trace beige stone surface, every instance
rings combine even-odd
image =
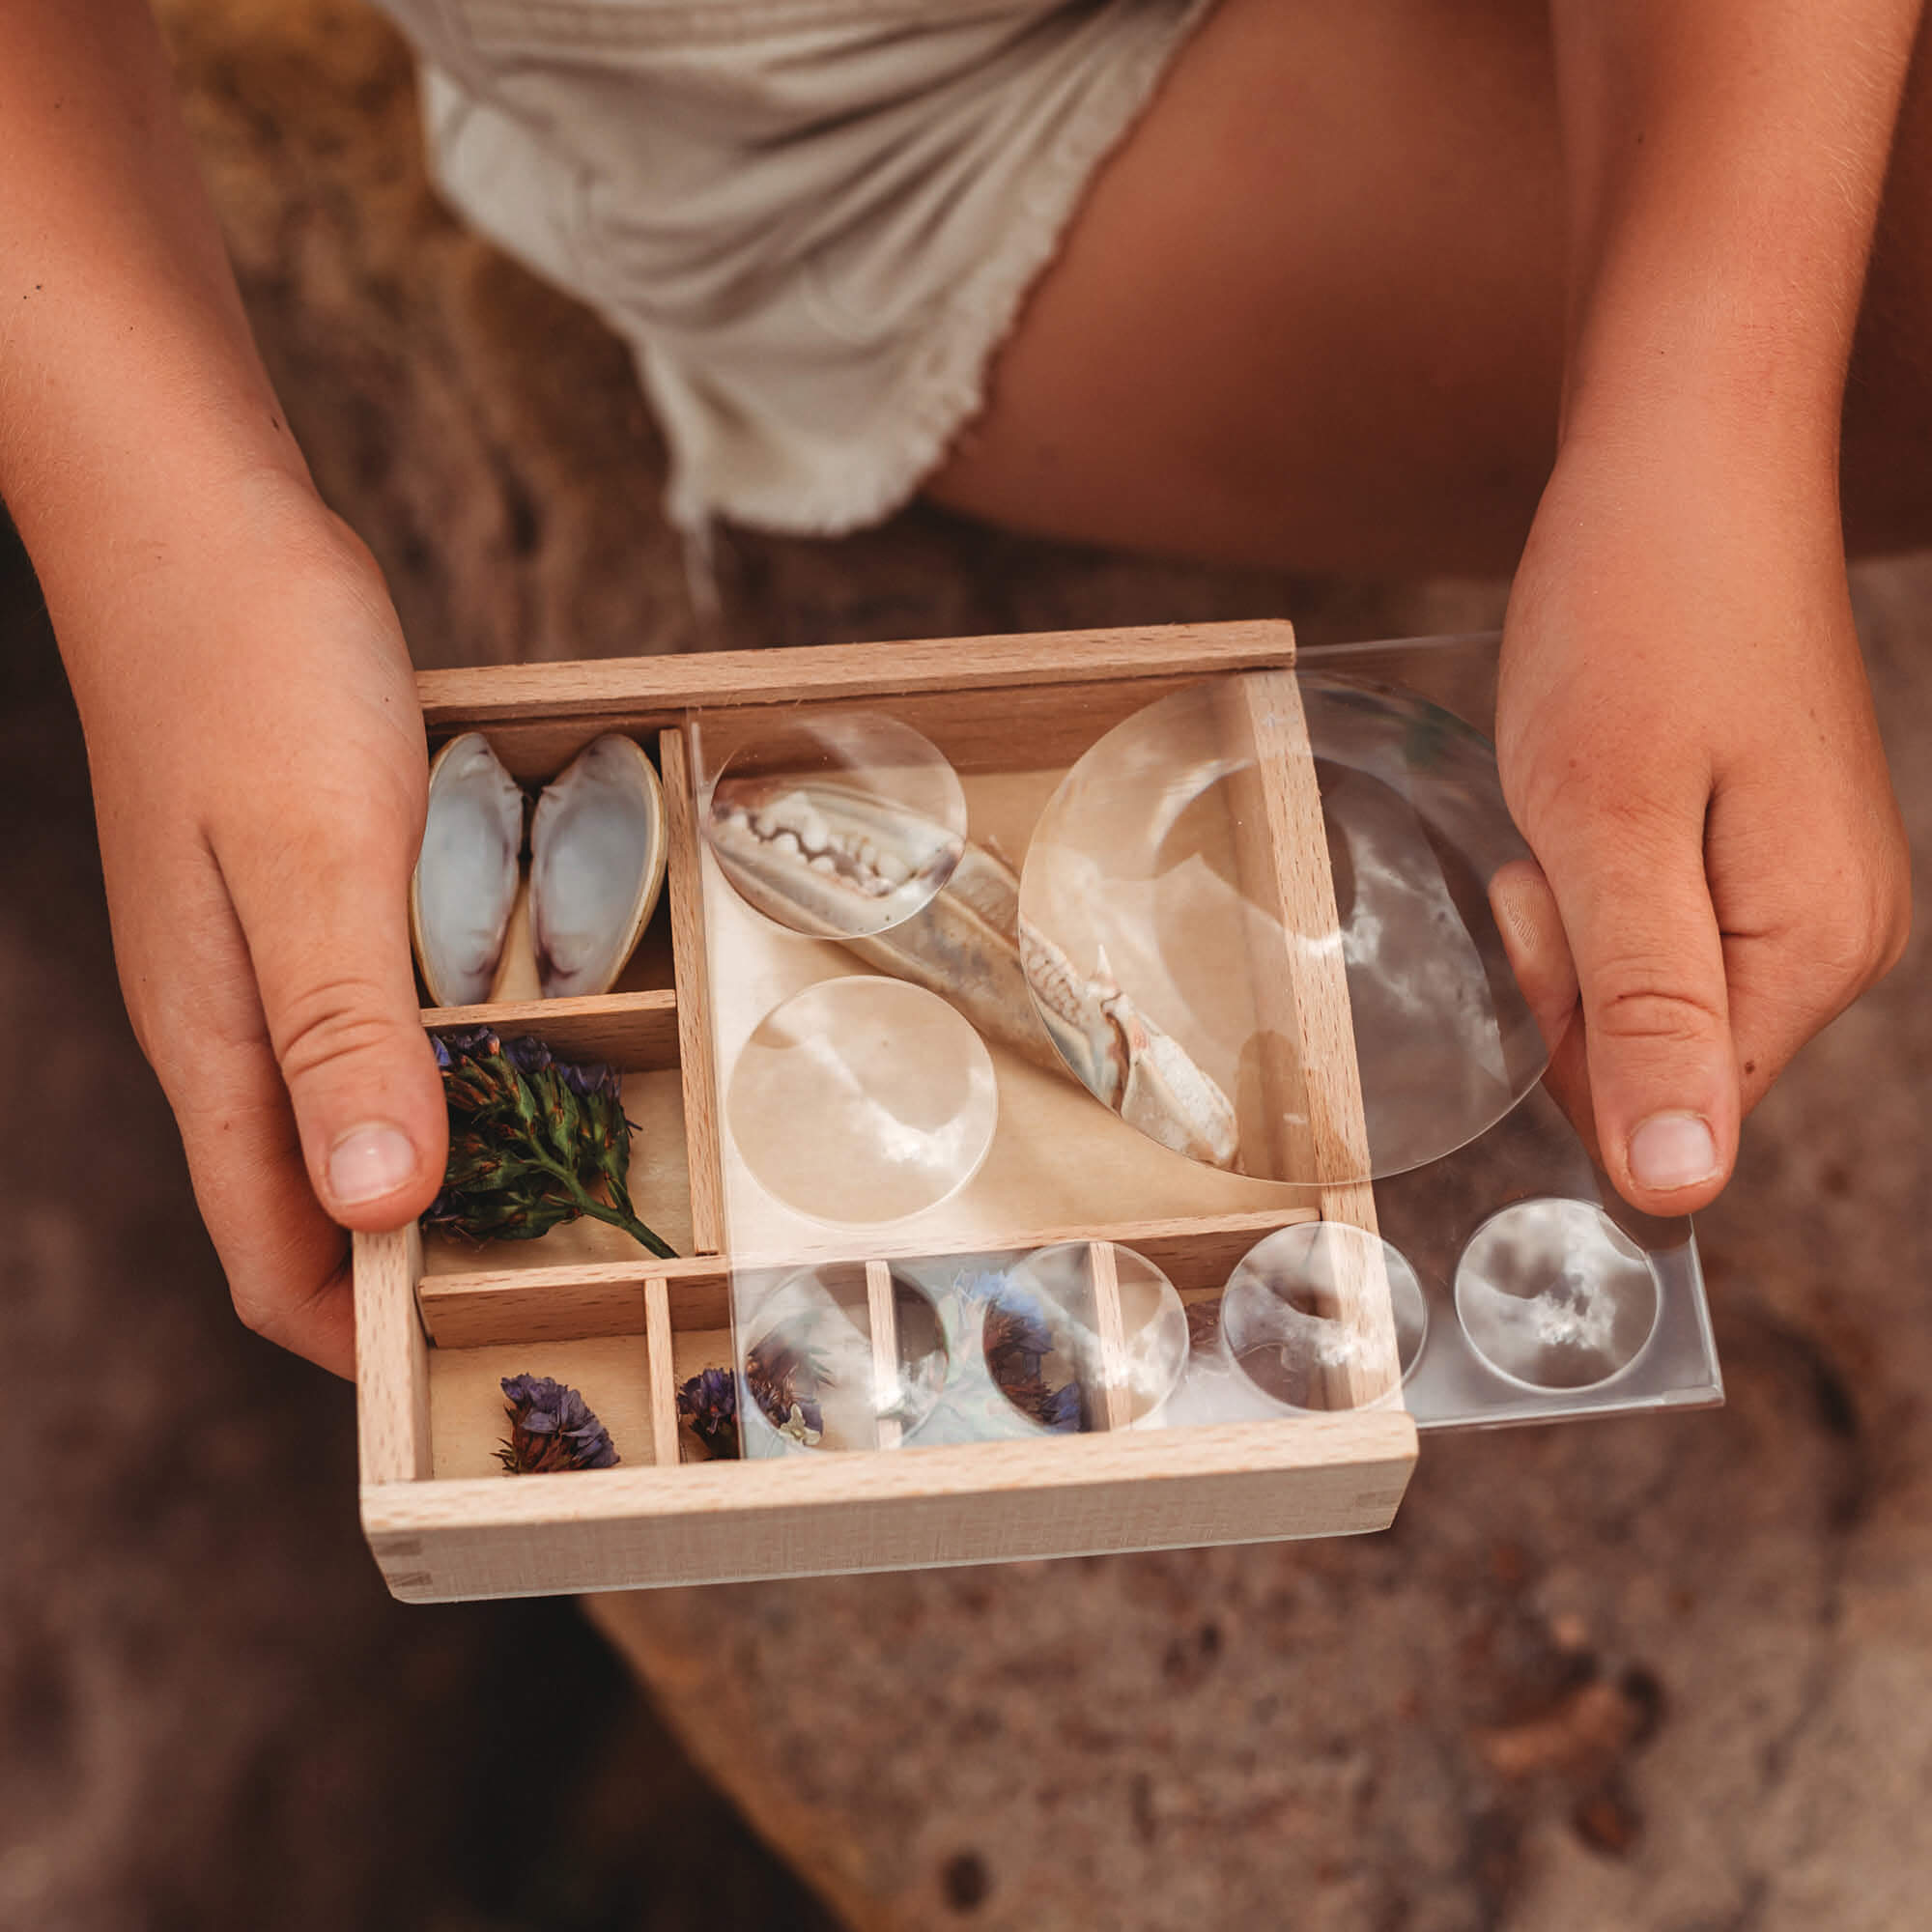
[[[1932,1882],[1932,1330],[1927,1313],[1924,940],[1896,976],[1809,1049],[1752,1123],[1738,1182],[1701,1227],[1732,1403],[1719,1413],[1431,1441],[1397,1529],[1375,1540],[664,1594],[603,1605],[670,1728],[759,1830],[857,1927],[1283,1928],[1341,1932],[1918,1932]],[[723,547],[723,615],[700,616],[654,501],[662,459],[619,350],[592,322],[451,226],[420,179],[406,57],[354,0],[165,0],[195,126],[270,362],[325,490],[379,553],[423,664],[1290,611],[1312,639],[1446,630],[1495,620],[1494,586],[1337,586],[1145,563],[1017,542],[923,512],[836,549],[734,536]],[[1932,565],[1863,572],[1859,607],[1920,855],[1932,839]],[[72,1214],[32,1223],[42,1276],[79,1264]],[[127,1818],[137,1802],[110,1769],[71,1786]],[[88,1653],[102,1709],[120,1692],[107,1639]],[[44,1298],[33,1347],[79,1348]],[[116,1382],[154,1418],[164,1406],[128,1361]],[[1,1862],[0,1900],[47,1893]],[[353,1743],[332,1731],[332,1776],[356,1776]]]

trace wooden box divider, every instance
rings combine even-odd
[[[668,1068],[680,1063],[682,1003],[676,990],[665,988],[579,998],[558,998],[421,1009],[424,1026],[440,1030],[489,1025],[504,1037],[536,1035],[560,1055],[600,1059],[639,1069]]]
[[[670,910],[694,1248],[699,1255],[723,1252],[724,1236],[719,1112],[706,987],[706,958],[698,838],[686,745],[679,729],[666,729],[659,740],[669,851],[667,885]]]
[[[636,1332],[638,1290],[653,1278],[662,1281],[678,1327],[714,1326],[728,1321],[728,1297],[733,1269],[764,1269],[804,1262],[922,1260],[932,1253],[929,1241],[870,1241],[860,1258],[847,1248],[802,1254],[744,1257],[696,1256],[663,1262],[640,1255],[637,1263],[589,1264],[430,1275],[420,1279],[418,1297],[424,1325],[437,1347],[469,1347],[519,1339],[554,1340],[587,1335]],[[1181,1293],[1221,1284],[1249,1247],[1281,1227],[1321,1218],[1313,1205],[1263,1210],[1092,1227],[1067,1227],[996,1235],[977,1245],[976,1252],[1017,1253],[1071,1242],[1108,1241],[1133,1249],[1166,1272]]]
[[[663,1275],[652,1275],[645,1279],[643,1300],[653,1433],[654,1462],[661,1466],[676,1466],[680,1459],[672,1332],[668,1285]]]
[[[1373,1196],[1366,1117],[1344,958],[1334,939],[1340,927],[1321,799],[1298,686],[1292,670],[1263,670],[1227,684],[1220,694],[1223,725],[1232,745],[1252,753],[1244,809],[1236,813],[1240,867],[1250,897],[1279,909],[1283,951],[1249,960],[1262,1041],[1272,1049],[1262,1069],[1271,1101],[1264,1111],[1282,1139],[1270,1151],[1278,1170],[1307,1177],[1318,1185],[1322,1219],[1348,1222],[1376,1238],[1332,1252],[1338,1319],[1361,1346],[1325,1372],[1332,1406],[1352,1408],[1400,1383],[1393,1312]],[[1306,1132],[1291,1133],[1291,1123],[1305,1119]]]
[[[889,1262],[875,1259],[866,1262],[868,1322],[877,1420],[877,1448],[897,1449],[902,1443],[902,1424],[895,1411],[898,1406],[900,1370],[898,1357],[896,1311],[892,1271]]]
[[[1094,1301],[1095,1332],[1099,1343],[1105,1425],[1110,1430],[1125,1430],[1133,1420],[1127,1366],[1123,1316],[1121,1302],[1115,1245],[1105,1239],[1089,1242],[1089,1269]]]

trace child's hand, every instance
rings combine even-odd
[[[1740,1122],[1800,1046],[1899,958],[1909,922],[1909,863],[1852,623],[1830,466],[1790,467],[1714,449],[1680,432],[1613,449],[1569,444],[1546,494],[1511,599],[1504,646],[1497,740],[1507,799],[1541,866],[1499,876],[1493,897],[1525,991],[1555,1048],[1550,1080],[1626,1199],[1652,1213],[1681,1213],[1708,1204],[1730,1177]],[[1579,981],[1581,1029],[1567,1025]]]
[[[443,1170],[446,1123],[439,1078],[417,1013],[405,900],[424,816],[425,747],[407,654],[379,574],[357,542],[304,495],[293,515],[277,505],[264,528],[132,568],[86,612],[84,647],[69,654],[88,739],[120,976],[137,1035],[168,1095],[183,1133],[196,1193],[242,1320],[267,1337],[344,1375],[354,1372],[353,1316],[343,1229],[403,1225],[428,1206]]]

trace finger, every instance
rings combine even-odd
[[[263,1338],[349,1379],[355,1376],[355,1332],[349,1236],[323,1211],[308,1182],[292,1110],[266,1037],[257,1050],[237,1049],[175,1103],[198,1204],[221,1262],[239,1318]]]
[[[421,823],[392,811],[355,825],[334,824],[307,832],[270,852],[244,835],[217,853],[252,962],[270,1042],[289,1097],[310,1182],[321,1205],[344,1227],[371,1230],[399,1227],[427,1208],[440,1182],[446,1154],[446,1118],[440,1082],[419,1014],[407,928],[407,884]]]
[[[1554,895],[1542,869],[1532,858],[1506,863],[1492,877],[1489,891],[1490,902],[1510,964],[1549,1056],[1543,1083],[1569,1119],[1594,1159],[1601,1161],[1589,1082],[1577,971]]]
[[[1620,1194],[1644,1212],[1675,1215],[1704,1206],[1719,1192],[1735,1160],[1740,1100],[1722,948],[1705,873],[1702,810],[1647,802],[1607,804],[1602,797],[1576,801],[1563,820],[1536,840],[1568,935],[1578,977],[1587,1073],[1602,1163]]]
[[[129,1008],[177,1117],[199,1208],[225,1272],[238,1316],[263,1337],[346,1378],[355,1374],[349,1236],[324,1212],[308,1181],[290,1100],[274,1058],[242,931],[211,856],[204,851],[186,865],[158,875],[146,904],[124,905],[128,960],[154,956],[163,948],[190,969],[170,980],[164,1000],[153,996],[155,975],[132,972]],[[147,928],[155,906],[167,907],[168,930],[159,936]]]
[[[136,1030],[174,1108],[196,1198],[241,1319],[260,1335],[343,1377],[355,1373],[354,1317],[348,1285],[349,1236],[323,1211],[303,1167],[294,1113],[270,1046],[247,948],[211,855],[201,851],[185,866],[157,868],[137,899],[122,895],[116,936]],[[183,964],[164,979],[136,963],[160,956]],[[166,910],[165,929],[156,929],[159,908]]]

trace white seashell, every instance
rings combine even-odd
[[[626,965],[657,902],[666,870],[667,843],[662,791],[656,771],[636,740],[609,733],[593,742],[542,792],[531,826],[530,920],[543,997],[590,996],[608,991]]]
[[[525,795],[480,733],[469,732],[453,739],[439,752],[430,768],[427,816],[422,843],[409,893],[412,938],[431,1003],[440,1007],[473,1005],[487,999],[499,963],[519,884],[519,857],[523,840]]]
[[[958,858],[960,840],[950,828],[859,789],[832,781],[789,782],[773,794],[771,779],[723,780],[711,803],[712,850],[746,901],[793,929],[835,937],[882,929],[894,922],[894,906],[918,903],[943,884]]]

